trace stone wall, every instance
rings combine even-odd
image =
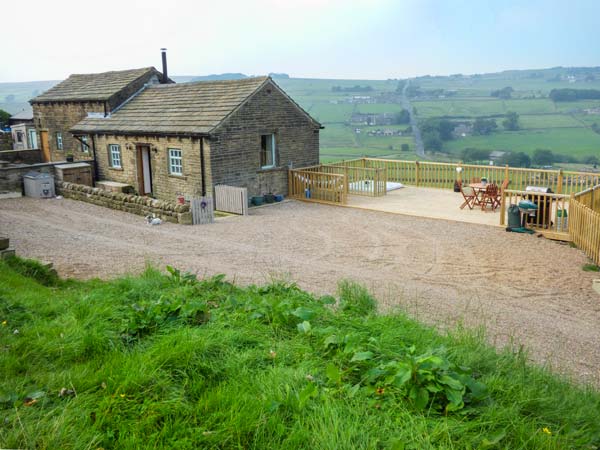
[[[275,86],[269,83],[252,97],[215,132],[215,137],[210,146],[210,155],[213,184],[224,184],[248,188],[249,196],[260,195],[270,192],[274,193],[287,194],[288,167],[303,167],[319,164],[319,127],[304,114]],[[260,158],[261,135],[273,133],[276,137],[276,167],[269,169],[261,169]]]
[[[23,193],[23,175],[31,171],[35,171],[45,173],[49,173],[56,177],[55,168],[56,165],[64,164],[64,162],[58,163],[19,164],[13,164],[0,167],[0,192],[19,192]],[[91,165],[93,174],[94,160],[86,160],[85,162]],[[11,151],[15,153],[23,153],[34,152],[34,150],[28,151]],[[0,160],[2,157],[0,152],[0,154]]]
[[[10,133],[0,133],[0,150],[12,150],[13,148],[13,142],[12,137]]]
[[[164,201],[174,202],[179,195],[183,195],[187,200],[201,197],[202,182],[200,158],[200,139],[184,138],[149,137],[99,135],[95,137],[96,147],[96,157],[98,166],[99,180],[107,180],[130,184],[136,192],[140,192],[140,183],[138,177],[138,145],[146,145],[150,147],[150,160],[153,196]],[[183,175],[173,175],[169,173],[168,160],[168,148],[180,149],[182,154]],[[109,163],[109,144],[116,144],[120,146],[121,154],[121,168],[112,168]],[[207,162],[207,185],[207,190],[210,190],[210,174]],[[208,151],[207,145],[204,151]]]
[[[51,161],[65,161],[67,154],[72,154],[75,160],[83,160],[88,159],[92,156],[91,151],[87,152],[81,152],[81,143],[73,137],[69,131],[73,126],[87,116],[87,112],[93,112],[104,113],[104,102],[56,102],[52,103],[33,103],[33,108],[34,122],[38,136],[41,136],[41,129],[47,129]],[[63,151],[57,148],[56,132],[62,133]]]
[[[28,150],[12,150],[0,151],[0,161],[6,161],[10,163],[31,164],[35,164],[43,162],[42,154],[40,150],[36,149],[32,149]]]
[[[23,165],[0,167],[0,192],[18,192],[23,193],[23,175],[31,171],[35,171],[45,173],[55,174],[54,165],[50,163],[43,163],[41,164]]]
[[[173,203],[140,196],[107,191],[97,188],[70,183],[60,182],[56,183],[57,191],[62,197],[83,201],[112,209],[119,210],[134,214],[145,216],[152,214],[168,222],[190,225],[192,224],[192,215],[188,204],[180,205]]]

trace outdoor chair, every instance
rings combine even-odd
[[[504,193],[504,192],[507,188],[509,183],[509,179],[505,179],[502,184],[498,192],[498,195],[496,201],[496,206],[499,207],[501,206],[502,201]]]
[[[498,197],[499,193],[498,185],[494,184],[488,184],[484,192],[480,202],[482,210],[486,211],[486,205],[490,205],[493,212],[499,205]]]
[[[460,209],[464,209],[465,206],[467,206],[472,210],[474,206],[478,204],[478,199],[476,191],[472,188],[468,186],[467,187],[463,187],[461,182],[460,187],[460,191],[464,199],[463,203],[460,207]]]

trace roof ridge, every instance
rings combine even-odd
[[[247,82],[259,82],[261,83],[271,78],[268,76],[259,76],[255,77],[249,77],[241,79],[221,80],[201,80],[178,83],[168,84],[159,84],[150,86],[150,88],[155,89],[160,89],[176,87],[187,87],[195,85],[220,84],[233,84]]]

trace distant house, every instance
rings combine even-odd
[[[33,113],[30,111],[22,111],[11,116],[8,121],[11,131],[13,143],[13,150],[20,150],[37,149],[38,147],[37,133],[33,121]]]
[[[494,161],[497,161],[501,159],[507,153],[503,151],[492,151],[490,154],[490,159]]]
[[[396,119],[394,114],[390,113],[352,113],[350,120],[351,125],[365,125],[370,126],[389,125],[393,125]]]
[[[470,124],[460,123],[454,129],[452,133],[455,138],[464,137],[469,136],[472,132],[472,127]]]
[[[322,126],[299,106],[268,76],[226,81],[212,81],[175,84],[147,84],[135,92],[132,97],[106,115],[87,115],[69,126],[70,133],[78,139],[87,141],[96,162],[99,179],[129,184],[140,194],[149,195],[165,200],[173,200],[180,195],[191,198],[211,193],[214,185],[224,184],[248,188],[250,197],[270,192],[287,194],[288,168],[314,165],[319,163],[319,131]]]
[[[152,67],[147,68],[109,72],[94,74],[74,74],[42,94],[30,100],[33,110],[34,123],[40,143],[40,147],[48,161],[64,161],[67,155],[73,155],[74,159],[91,159],[90,146],[77,140],[69,133],[69,129],[90,114],[101,116],[107,116],[148,84],[157,84],[163,81],[161,72]]]

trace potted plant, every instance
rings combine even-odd
[[[264,194],[264,199],[266,203],[274,203],[275,201],[275,196],[273,193],[269,192],[269,193]]]
[[[254,196],[252,197],[251,198],[251,203],[256,206],[259,206],[263,204],[264,202],[264,197],[262,196]]]

